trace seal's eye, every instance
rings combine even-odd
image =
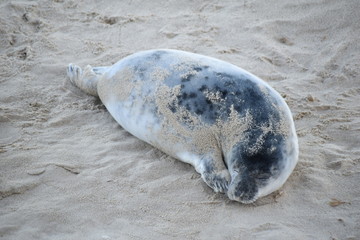
[[[270,178],[270,174],[266,173],[260,173],[262,174],[258,174],[256,177],[256,179],[261,180],[266,180]]]

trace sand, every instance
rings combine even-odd
[[[360,50],[360,5],[358,0],[339,1],[335,0],[266,1],[256,0],[232,1],[124,1],[66,0],[12,1],[2,0],[0,7],[0,239],[300,239],[360,239]],[[263,78],[284,97],[293,113],[300,143],[300,158],[295,170],[281,190],[250,205],[230,201],[225,195],[213,193],[191,166],[176,160],[130,135],[115,122],[99,100],[80,91],[68,81],[65,70],[68,63],[73,62],[83,67],[88,64],[95,66],[110,65],[131,53],[154,48],[171,48],[189,51],[215,57],[235,64]]]

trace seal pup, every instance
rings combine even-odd
[[[87,93],[99,97],[110,113],[122,127],[133,135],[175,158],[192,165],[201,176],[205,183],[216,192],[226,193],[230,199],[244,203],[251,203],[260,197],[267,195],[281,187],[294,169],[298,159],[298,141],[291,113],[283,98],[265,82],[252,74],[232,64],[213,58],[201,55],[177,50],[160,49],[139,52],[128,56],[109,67],[94,67],[88,66],[83,70],[78,66],[70,64],[67,69],[68,76],[73,83]]]

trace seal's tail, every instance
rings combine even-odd
[[[89,64],[84,70],[84,71],[78,66],[70,63],[67,69],[67,74],[71,82],[81,89],[82,90],[87,93],[94,96],[98,96],[97,89],[97,84],[102,75],[108,70],[108,67],[98,67],[92,68]]]

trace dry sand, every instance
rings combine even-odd
[[[0,239],[300,239],[360,239],[360,21],[360,4],[358,0],[289,0],[269,1],[255,0],[233,1],[120,1],[70,0],[12,1],[2,0],[0,7]],[[135,138],[118,126],[98,99],[83,93],[71,84],[66,77],[65,68],[70,61],[80,65],[109,65],[131,53],[152,48],[171,48],[189,51],[219,58],[244,68],[265,80],[284,96],[293,112],[300,142],[300,160],[294,172],[280,191],[251,205],[244,205],[234,202],[208,188],[193,168],[170,157]]]

